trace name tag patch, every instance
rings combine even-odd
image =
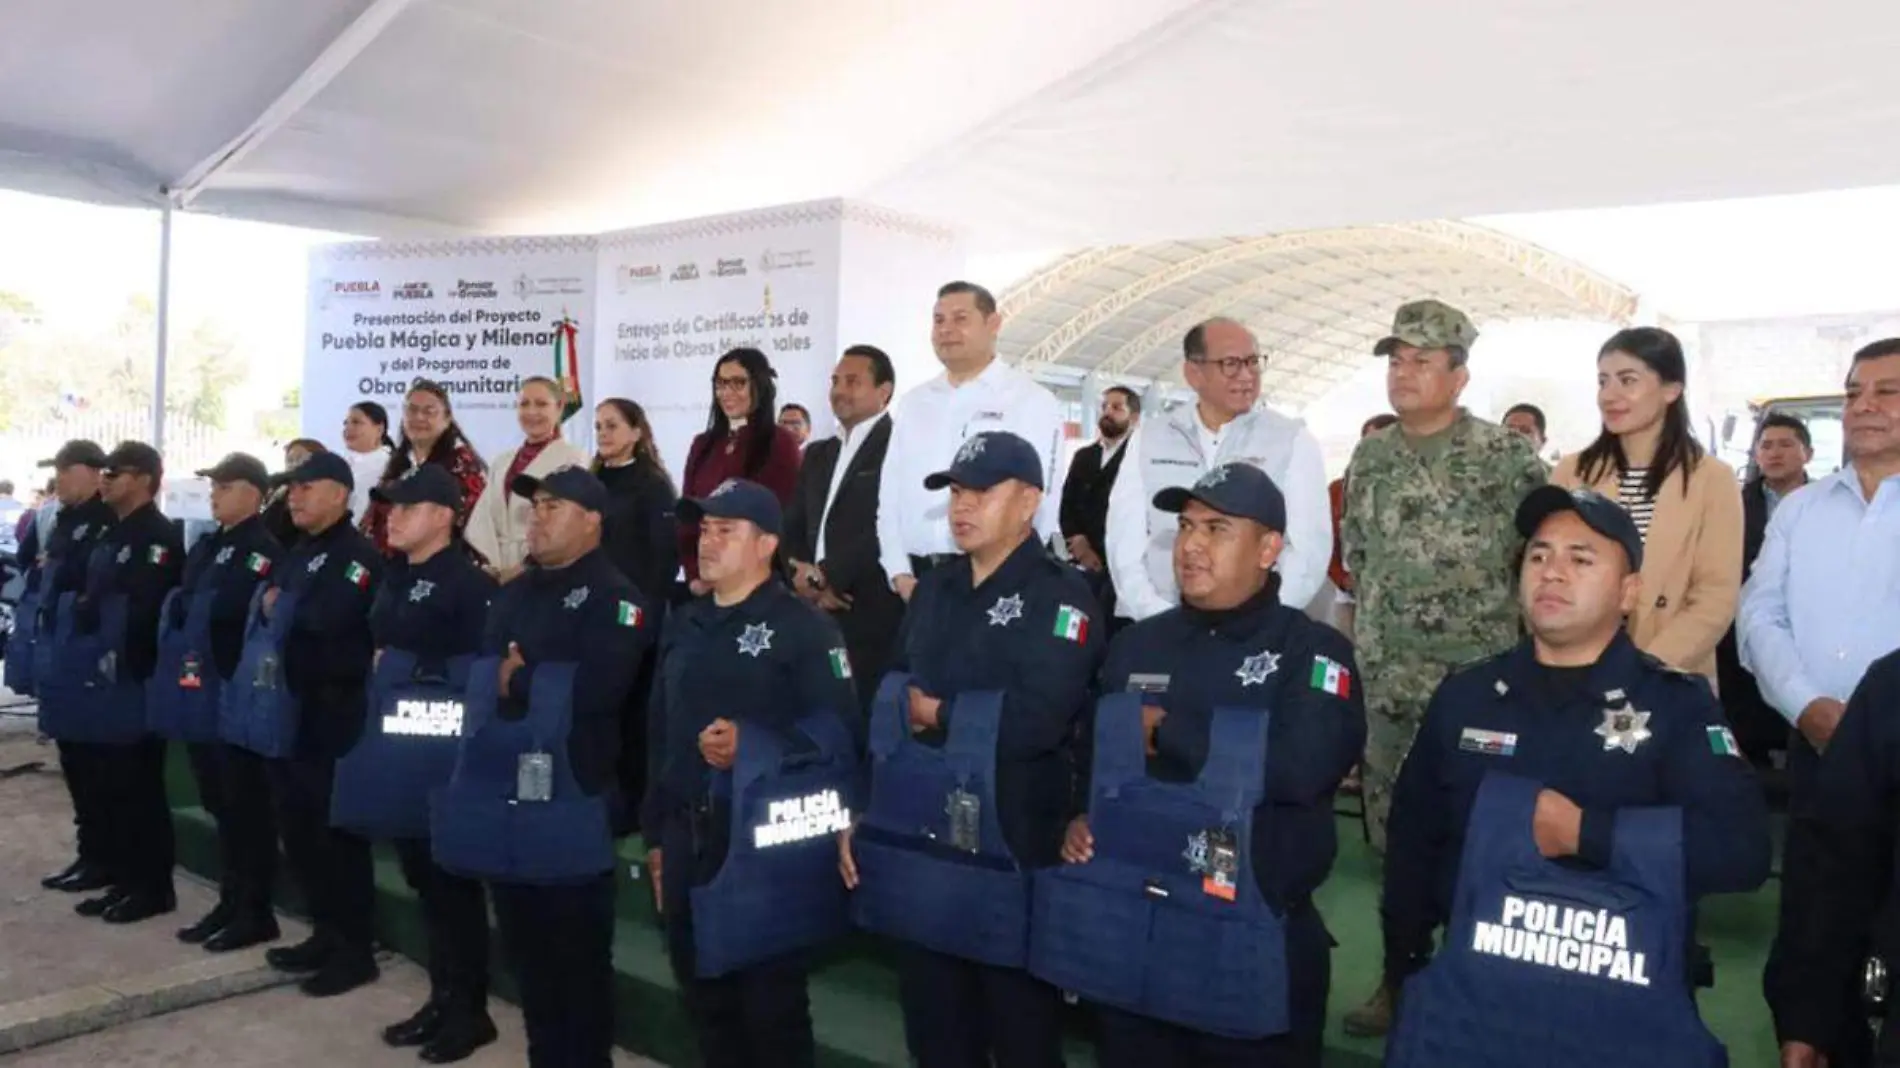
[[[1494,731],[1474,728],[1465,728],[1461,734],[1458,747],[1460,751],[1502,756],[1514,755],[1517,739],[1516,733]]]
[[[1604,910],[1593,910],[1506,895],[1498,922],[1476,922],[1471,949],[1476,952],[1529,964],[1646,987],[1651,984],[1646,972],[1646,954],[1629,950],[1627,921]]]
[[[382,730],[385,735],[427,737],[461,737],[464,713],[463,702],[456,700],[428,700],[410,699],[397,701],[395,713],[382,718]]]
[[[848,828],[852,819],[837,790],[824,790],[807,796],[769,802],[767,823],[753,827],[754,847],[761,849],[834,835]]]

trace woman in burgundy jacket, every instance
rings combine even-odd
[[[706,430],[695,437],[689,449],[684,471],[682,497],[703,498],[727,478],[744,478],[768,487],[785,506],[790,501],[802,456],[796,436],[776,425],[776,375],[764,353],[754,348],[736,348],[725,354],[715,366],[712,383],[713,397]],[[697,547],[700,524],[681,518],[678,523],[680,558],[693,595],[704,593],[698,574]]]

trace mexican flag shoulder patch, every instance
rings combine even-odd
[[[617,602],[616,615],[616,622],[623,627],[636,628],[642,625],[643,613],[639,606],[623,600]]]
[[[1316,656],[1313,662],[1310,677],[1311,688],[1343,698],[1351,697],[1352,675],[1351,670],[1336,661],[1324,656]]]
[[[847,651],[843,648],[831,648],[828,653],[828,659],[833,677],[841,679],[849,679],[853,677]]]
[[[245,561],[245,567],[250,571],[260,576],[268,575],[271,565],[270,559],[262,554],[253,552],[248,555]]]
[[[1727,726],[1711,725],[1706,727],[1706,734],[1710,748],[1716,755],[1738,757],[1742,755],[1737,742],[1731,730]]]
[[[347,581],[361,589],[368,589],[370,582],[370,574],[367,568],[359,563],[353,561],[348,566],[345,572],[345,577]]]
[[[1081,644],[1086,641],[1089,625],[1089,618],[1086,613],[1072,606],[1061,605],[1056,615],[1053,630],[1053,636]]]
[[[148,547],[147,558],[152,565],[163,565],[169,558],[169,551],[166,546],[155,544]]]

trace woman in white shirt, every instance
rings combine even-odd
[[[565,466],[586,466],[590,459],[559,436],[566,397],[560,385],[550,378],[536,376],[524,380],[517,402],[517,418],[525,439],[522,445],[499,454],[491,465],[487,483],[466,528],[467,542],[488,561],[490,573],[504,583],[518,575],[527,551],[526,538],[532,502],[511,492],[510,485],[517,476],[525,474],[539,478]]]
[[[354,485],[350,499],[351,514],[359,521],[367,514],[370,490],[381,482],[393,451],[393,443],[388,433],[388,415],[384,406],[372,401],[361,401],[350,407],[343,426],[344,455],[352,470]]]

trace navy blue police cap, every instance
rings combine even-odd
[[[515,494],[531,500],[538,493],[545,493],[554,498],[569,501],[595,513],[604,513],[610,505],[610,493],[596,476],[583,467],[570,465],[538,478],[524,474],[516,476],[508,488]]]
[[[454,477],[448,470],[439,465],[425,463],[408,471],[394,482],[371,489],[369,494],[372,499],[393,505],[435,504],[452,509],[459,509],[462,502],[461,488]]]
[[[278,481],[285,484],[305,484],[321,481],[330,481],[338,483],[347,489],[354,490],[354,478],[350,464],[341,455],[327,451],[312,454],[299,465],[284,472],[278,476]]]
[[[1040,490],[1044,488],[1042,462],[1034,447],[1018,435],[1005,431],[986,431],[967,438],[957,452],[949,468],[929,475],[924,481],[924,488],[935,491],[953,484],[974,490],[986,490],[1004,481],[1014,479]]]
[[[726,480],[705,497],[683,499],[678,506],[678,516],[690,522],[697,522],[705,518],[748,520],[762,532],[776,536],[782,533],[782,510],[776,495],[765,487],[753,481],[735,478]]]
[[[267,468],[261,460],[247,453],[235,452],[227,455],[211,467],[197,470],[196,475],[216,482],[233,483],[248,483],[263,491],[269,490],[271,480]]]
[[[1548,484],[1530,491],[1520,503],[1515,514],[1515,527],[1526,538],[1532,537],[1547,518],[1564,511],[1573,511],[1593,531],[1619,544],[1625,552],[1632,572],[1640,571],[1643,560],[1643,538],[1631,516],[1621,505],[1592,490],[1584,488],[1570,489]]]
[[[1225,515],[1252,520],[1273,531],[1284,533],[1286,526],[1286,509],[1283,493],[1265,472],[1250,464],[1235,462],[1220,465],[1203,474],[1191,487],[1172,487],[1161,490],[1153,498],[1154,507],[1165,512],[1179,513],[1193,500]]]

